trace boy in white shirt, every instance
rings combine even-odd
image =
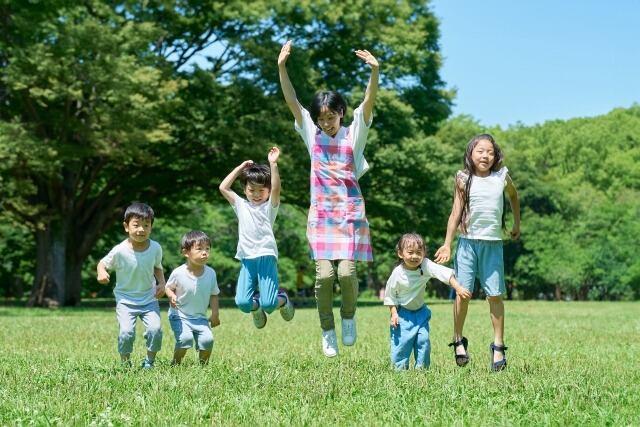
[[[238,218],[239,237],[236,256],[241,262],[241,266],[236,291],[235,301],[240,310],[246,313],[252,312],[254,325],[259,329],[265,327],[267,320],[266,313],[271,313],[278,307],[284,320],[289,321],[294,317],[294,307],[285,291],[278,291],[279,284],[277,269],[277,259],[278,253],[273,228],[280,202],[280,179],[277,162],[280,154],[278,147],[272,147],[268,154],[269,166],[255,164],[250,160],[245,161],[234,169],[220,184],[219,189],[222,194],[232,206]],[[242,198],[230,189],[236,178],[240,178],[247,199]],[[256,283],[260,291],[256,293]]]
[[[215,271],[206,264],[209,258],[211,247],[211,240],[203,231],[190,231],[181,238],[181,250],[186,259],[186,263],[173,270],[167,283],[165,291],[170,300],[169,319],[176,341],[172,365],[180,364],[187,350],[192,347],[195,341],[195,347],[199,354],[199,360],[202,365],[207,365],[214,343],[214,338],[209,323],[214,327],[220,325],[218,295],[220,291],[218,285]],[[211,316],[207,318],[207,306],[211,306]]]
[[[158,243],[149,239],[154,218],[154,212],[148,205],[141,203],[133,203],[125,211],[123,225],[128,238],[116,246],[97,264],[97,281],[102,284],[108,284],[110,277],[107,270],[116,269],[116,284],[114,291],[116,302],[116,313],[119,326],[118,349],[123,365],[131,366],[130,356],[135,338],[135,325],[139,316],[144,325],[147,348],[147,355],[141,364],[145,370],[153,367],[156,354],[161,349],[162,335],[158,300],[164,293],[165,282],[162,265],[162,249]]]
[[[402,261],[393,271],[386,285],[385,292],[384,305],[390,307],[391,360],[397,370],[409,369],[410,356],[413,351],[415,362],[415,368],[428,368],[430,364],[430,352],[429,321],[431,317],[431,312],[424,302],[426,284],[431,278],[435,278],[444,283],[449,283],[459,296],[466,299],[471,298],[471,293],[459,284],[451,269],[437,264],[425,258],[426,251],[424,241],[420,235],[413,233],[407,233],[402,236],[396,247],[397,256]]]

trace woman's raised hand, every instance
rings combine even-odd
[[[367,50],[355,50],[355,54],[366,63],[372,67],[373,68],[378,68],[379,64],[376,58]]]
[[[278,66],[284,66],[291,52],[292,42],[293,41],[289,40],[282,46],[278,59]]]

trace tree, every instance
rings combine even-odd
[[[212,188],[231,165],[244,158],[259,155],[270,145],[284,145],[290,155],[281,168],[289,186],[284,200],[306,205],[306,152],[291,130],[289,117],[278,93],[275,60],[280,44],[287,38],[295,38],[301,48],[291,67],[302,99],[309,99],[312,92],[325,85],[352,95],[368,78],[350,52],[361,45],[377,53],[383,62],[383,87],[395,95],[397,104],[411,107],[416,128],[428,134],[448,115],[450,98],[438,75],[437,21],[423,1],[390,1],[322,4],[314,2],[168,1],[131,2],[89,0],[81,3],[58,0],[42,3],[0,1],[0,62],[3,72],[0,82],[0,172],[2,205],[6,214],[30,227],[35,236],[37,260],[31,303],[73,305],[81,301],[81,268],[99,236],[119,220],[124,206],[136,198],[149,202],[161,216],[171,216],[177,209],[175,201],[189,198]],[[375,127],[385,144],[403,144],[397,111],[382,109]],[[194,63],[195,55],[208,51],[207,66]]]

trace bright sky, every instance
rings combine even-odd
[[[519,121],[528,125],[554,119],[565,119],[603,114],[617,107],[629,107],[635,102],[640,104],[640,0],[544,0],[526,1],[488,0],[432,0],[432,8],[440,21],[440,44],[444,62],[441,75],[448,87],[458,89],[453,114],[469,114],[485,125],[509,125]]]

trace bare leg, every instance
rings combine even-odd
[[[199,361],[201,365],[207,365],[211,354],[211,351],[201,350],[199,353]]]
[[[154,361],[156,356],[157,352],[149,351],[147,351],[147,359],[151,361]]]
[[[463,299],[459,296],[457,294],[453,305],[454,327],[454,336],[453,338],[454,342],[461,340],[463,335],[463,329],[467,314],[468,307],[469,303],[469,299]],[[456,346],[455,353],[458,355],[465,355],[466,353],[463,345]]]
[[[174,350],[174,355],[171,365],[176,365],[180,364],[188,349],[184,348],[179,348]]]
[[[130,360],[130,354],[120,354],[121,358],[121,362],[126,362]]]
[[[504,306],[502,296],[495,296],[493,297],[487,297],[489,304],[491,321],[494,329],[494,344],[497,346],[503,346],[504,322]],[[504,353],[499,351],[494,351],[494,363],[504,359]]]

